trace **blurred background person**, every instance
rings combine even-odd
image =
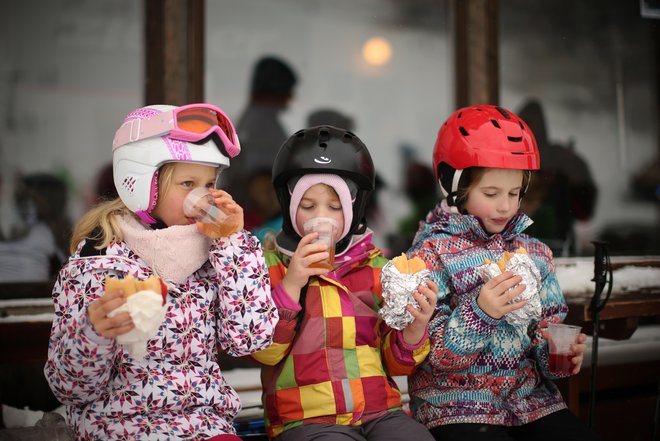
[[[53,278],[66,257],[67,242],[71,231],[71,225],[67,215],[67,189],[64,180],[50,174],[42,173],[36,173],[24,176],[18,176],[1,179],[2,209],[3,218],[13,219],[10,225],[5,224],[0,231],[0,282],[28,282],[47,281]]]
[[[576,254],[576,243],[575,225],[576,221],[589,221],[594,214],[597,198],[597,189],[588,164],[576,150],[572,143],[563,144],[551,141],[548,134],[544,112],[540,102],[535,99],[530,99],[519,109],[518,114],[529,126],[535,135],[541,159],[542,169],[534,173],[527,193],[521,204],[521,210],[533,219],[535,223],[525,232],[549,245],[555,256],[567,256]]]
[[[264,56],[257,61],[253,69],[248,104],[238,119],[236,128],[241,144],[241,158],[221,175],[220,186],[231,194],[236,202],[244,208],[246,229],[251,230],[263,224],[266,220],[249,198],[247,182],[251,180],[254,174],[259,175],[265,170],[270,170],[278,150],[289,134],[280,121],[280,114],[286,110],[294,95],[294,89],[298,79],[292,67],[283,59],[273,56]]]

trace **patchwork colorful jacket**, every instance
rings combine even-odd
[[[337,269],[323,276],[310,278],[307,288],[303,317],[299,317],[300,305],[294,303],[279,284],[286,273],[289,259],[273,252],[266,253],[274,298],[279,307],[280,315],[272,346],[256,353],[251,357],[267,366],[262,369],[262,383],[264,391],[264,405],[269,436],[274,437],[289,429],[308,423],[358,425],[401,408],[400,393],[391,375],[409,375],[428,353],[429,347],[427,335],[416,346],[406,345],[401,331],[392,330],[379,318],[378,311],[382,303],[380,279],[381,268],[387,261],[371,243],[369,235],[349,250],[350,258]]]
[[[208,261],[182,284],[169,284],[166,316],[155,337],[148,342],[148,354],[144,360],[135,360],[113,339],[106,339],[96,334],[87,318],[87,306],[103,294],[106,274],[121,278],[131,274],[142,281],[153,273],[146,263],[122,242],[111,244],[101,256],[80,257],[83,242],[61,270],[53,291],[55,311],[45,375],[58,400],[67,406],[67,420],[79,440],[141,439],[158,440],[205,439],[215,435],[234,432],[232,421],[240,409],[239,397],[223,377],[217,358],[218,346],[233,356],[243,356],[270,345],[278,315],[270,294],[269,280],[260,245],[248,232],[240,231],[227,238],[212,241]]]
[[[409,379],[412,415],[429,428],[456,423],[475,423],[510,426],[525,424],[566,407],[560,394],[549,378],[555,378],[548,371],[547,344],[538,330],[549,322],[561,322],[568,311],[556,277],[550,249],[541,242],[521,233],[532,221],[522,213],[517,214],[501,234],[488,235],[474,216],[450,213],[439,204],[421,225],[408,255],[421,257],[432,272],[432,277],[439,287],[437,310],[429,325],[431,352],[423,364]],[[513,252],[520,247],[525,248],[541,273],[542,281],[540,293],[542,316],[541,321],[531,321],[528,326],[515,326],[487,315],[477,305],[476,300],[483,283],[475,268],[484,263],[485,258],[497,261],[505,251]]]

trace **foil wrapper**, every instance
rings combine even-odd
[[[523,300],[529,301],[524,307],[517,309],[506,314],[504,318],[509,324],[526,326],[531,320],[541,320],[541,304],[539,292],[541,287],[541,277],[538,269],[528,254],[520,253],[514,253],[506,264],[506,269],[522,277],[522,282],[526,287],[520,296],[513,299],[510,303],[516,303]],[[489,263],[478,267],[477,271],[485,282],[501,274],[502,273],[498,265],[494,263]]]
[[[419,305],[414,299],[413,294],[419,285],[424,284],[429,280],[431,274],[429,270],[424,270],[411,274],[403,274],[389,261],[381,270],[382,295],[384,300],[383,305],[379,311],[381,317],[387,325],[394,329],[402,330],[415,319],[407,310],[405,306],[410,305],[419,310]]]

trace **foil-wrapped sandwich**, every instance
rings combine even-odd
[[[430,279],[430,273],[422,259],[415,257],[409,260],[403,252],[402,255],[393,259],[382,268],[380,276],[384,301],[379,313],[387,325],[394,329],[401,330],[413,321],[414,317],[407,311],[406,306],[410,304],[419,311],[419,305],[414,298],[413,294],[419,285],[424,284]]]
[[[494,262],[486,258],[484,264],[478,267],[477,270],[481,277],[486,282],[508,270],[522,277],[522,282],[525,286],[525,290],[517,297],[513,299],[510,303],[516,303],[526,299],[529,302],[523,307],[506,314],[504,318],[509,324],[516,325],[526,325],[532,320],[540,320],[541,316],[541,305],[539,293],[541,285],[541,278],[539,270],[527,253],[525,249],[521,247],[515,253],[505,252],[498,262]]]

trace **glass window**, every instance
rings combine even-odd
[[[642,17],[639,2],[604,1],[597,4],[567,1],[537,2],[517,1],[500,1],[500,55],[502,103],[516,111],[532,126],[543,149],[541,161],[542,174],[533,180],[528,207],[537,224],[536,234],[547,239],[558,239],[552,248],[561,253],[562,248],[569,254],[593,254],[593,248],[589,241],[596,237],[609,240],[612,254],[659,254],[657,177],[658,163],[657,32],[658,20]],[[571,248],[561,241],[574,223],[575,246]],[[546,126],[541,129],[541,112]]]
[[[230,0],[221,2],[206,2],[206,98],[224,108],[237,124],[244,150],[234,163],[236,167],[259,162],[250,152],[250,140],[259,136],[240,122],[248,107],[253,67],[261,57],[271,55],[283,60],[294,71],[297,78],[292,99],[285,110],[274,115],[281,127],[280,134],[274,129],[269,149],[277,150],[282,141],[282,129],[287,136],[309,124],[309,116],[320,109],[331,109],[352,120],[354,132],[365,142],[373,157],[377,172],[385,187],[378,195],[381,215],[370,219],[370,225],[376,232],[376,244],[386,246],[386,234],[397,235],[400,224],[415,209],[403,192],[409,162],[420,161],[430,169],[433,147],[440,124],[453,111],[452,54],[448,28],[449,22],[447,2],[374,0],[356,2],[351,0],[328,1],[314,0]],[[411,236],[392,246],[393,252],[410,245]],[[260,129],[264,137],[272,123],[272,118]],[[426,186],[434,192],[434,181]],[[411,180],[421,175],[413,173]]]
[[[39,234],[37,242],[42,245],[38,253],[60,252],[61,256],[68,255],[69,228],[93,202],[96,182],[102,167],[111,162],[111,145],[115,130],[121,122],[117,115],[125,115],[128,109],[137,108],[143,102],[143,4],[132,0],[88,0],[53,2],[27,0],[5,4],[0,19],[0,56],[2,63],[0,70],[0,123],[2,135],[0,142],[1,235],[0,246],[14,246],[11,241],[30,240],[30,234]],[[8,258],[13,264],[0,263],[0,268],[8,269],[9,275],[0,275],[0,281],[19,279],[42,279],[47,272],[18,264],[15,254],[26,248],[19,246],[13,251],[0,248],[0,258]],[[12,196],[18,191],[22,199],[17,208]],[[47,230],[32,227],[46,224]],[[41,254],[34,262],[43,262]],[[49,245],[53,239],[56,247]]]

